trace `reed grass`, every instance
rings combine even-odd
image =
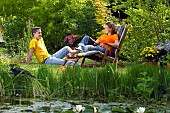
[[[14,77],[8,73],[8,66],[4,65],[2,65],[6,68],[1,68],[0,74],[1,80],[0,90],[1,94],[5,95],[10,96],[18,91],[22,89],[21,93],[26,97],[33,97],[42,96],[48,98],[54,98],[58,97],[63,98],[77,98],[81,99],[86,98],[92,98],[94,99],[99,98],[103,98],[113,100],[121,98],[136,98],[145,99],[150,100],[148,99],[162,100],[166,101],[170,100],[169,91],[170,93],[170,83],[167,81],[170,81],[170,70],[163,68],[158,67],[160,66],[148,66],[141,64],[136,64],[130,65],[125,68],[116,68],[116,64],[107,64],[103,67],[81,67],[75,66],[74,68],[68,67],[67,70],[62,71],[60,70],[56,70],[57,65],[36,65],[29,67],[29,71],[31,71],[35,76],[35,78],[30,78],[24,75],[21,75]]]

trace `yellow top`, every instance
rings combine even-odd
[[[34,54],[37,60],[41,63],[48,57],[51,56],[48,52],[44,43],[43,38],[42,38],[38,40],[34,39],[31,40],[29,46],[30,50],[32,47],[34,50]]]

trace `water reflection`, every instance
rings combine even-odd
[[[7,113],[21,113],[25,112],[30,113],[73,113],[77,112],[76,109],[76,105],[82,105],[82,107],[84,107],[83,113],[93,113],[94,111],[94,107],[96,108],[98,112],[103,113],[131,113],[136,111],[138,107],[140,107],[141,106],[146,108],[146,113],[148,112],[153,113],[170,113],[170,109],[168,106],[158,105],[160,106],[154,105],[141,105],[134,102],[124,103],[113,102],[111,103],[104,103],[85,101],[73,101],[75,100],[61,101],[57,100],[53,101],[45,101],[32,99],[14,98],[0,98],[0,112]]]

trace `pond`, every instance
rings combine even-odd
[[[58,100],[44,101],[39,99],[19,98],[9,98],[5,97],[7,98],[0,98],[0,113],[2,112],[5,113],[28,113],[73,113],[77,112],[76,110],[76,106],[78,105],[82,105],[83,113],[92,113],[94,112],[94,108],[96,108],[98,112],[103,113],[136,113],[137,108],[141,107],[145,107],[146,109],[146,113],[170,113],[170,105],[165,105],[143,104],[143,105],[136,102],[129,101],[129,102],[122,103],[118,102],[113,102],[105,103],[95,102],[83,100],[79,101],[81,100]]]

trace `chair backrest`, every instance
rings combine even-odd
[[[114,53],[115,60],[117,60],[118,56],[119,53],[123,43],[125,37],[127,32],[127,27],[125,26],[116,26],[116,31],[118,35],[119,39],[119,42],[118,49],[115,50]]]
[[[1,32],[0,30],[0,43],[3,42],[4,42]]]

